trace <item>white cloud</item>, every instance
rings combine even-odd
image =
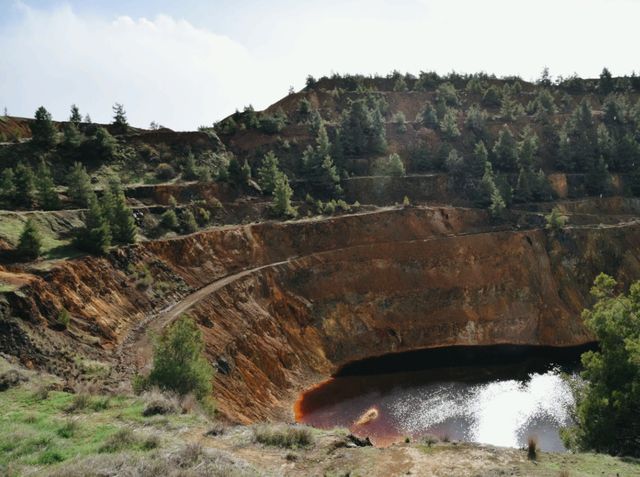
[[[301,88],[307,72],[318,76],[333,72],[386,73],[394,69],[415,72],[434,69],[440,73],[485,71],[502,75],[518,74],[527,79],[535,78],[546,64],[553,74],[596,76],[606,64],[614,74],[627,74],[640,67],[636,62],[637,29],[635,24],[640,15],[640,2],[636,0],[439,0],[328,0],[322,4],[274,1],[267,9],[245,9],[230,38],[163,14],[152,19],[123,17],[111,18],[79,15],[66,5],[49,11],[22,6],[22,17],[0,34],[0,106],[6,105],[11,113],[29,115],[42,103],[58,118],[65,118],[73,101],[96,120],[109,121],[114,101],[124,103],[133,124],[145,126],[153,119],[172,128],[187,129],[208,124],[252,102],[259,110],[283,96],[291,83]]]
[[[110,119],[112,104],[117,101],[125,104],[131,124],[147,125],[151,119],[175,128],[195,128],[199,124],[208,124],[234,110],[239,97],[251,87],[249,79],[256,64],[245,48],[228,38],[195,28],[187,22],[175,20],[167,16],[159,16],[153,20],[121,17],[112,21],[77,16],[68,6],[49,12],[26,9],[23,21],[0,39],[0,91],[7,93],[6,102],[10,112],[19,109],[26,115],[43,103],[58,118],[65,118],[71,103],[76,103],[95,120],[106,121]]]

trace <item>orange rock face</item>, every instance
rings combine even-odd
[[[603,227],[577,226],[554,236],[540,229],[524,230],[489,226],[484,212],[468,209],[411,207],[327,219],[222,228],[168,240],[144,243],[115,252],[107,258],[87,258],[66,262],[43,278],[34,278],[11,303],[15,315],[31,319],[30,329],[42,329],[63,306],[73,314],[72,329],[63,339],[77,351],[98,354],[104,359],[117,361],[119,347],[136,326],[152,323],[154,313],[190,296],[194,301],[188,312],[198,320],[206,340],[208,358],[218,366],[214,395],[221,413],[234,421],[245,422],[267,419],[292,419],[295,396],[306,387],[323,379],[348,362],[387,353],[453,345],[519,344],[565,346],[582,344],[593,340],[581,323],[580,311],[588,302],[588,290],[595,275],[604,270],[626,283],[640,276],[640,225],[630,224]],[[132,281],[131,269],[142,264],[148,266],[154,282],[145,289]],[[255,269],[196,299],[191,293],[232,274]],[[32,340],[25,358],[42,357],[44,344]],[[16,348],[0,340],[0,350],[21,354]],[[160,282],[167,283],[163,295],[157,291]]]

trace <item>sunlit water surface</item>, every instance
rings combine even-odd
[[[524,447],[529,437],[535,437],[541,450],[554,451],[565,450],[559,435],[559,429],[572,423],[570,411],[574,403],[570,381],[578,379],[574,367],[538,362],[521,363],[517,366],[473,366],[359,376],[345,376],[333,378],[304,394],[297,404],[296,413],[299,421],[320,428],[346,427],[358,435],[370,437],[375,445],[386,445],[409,436],[415,438],[429,434],[448,439],[512,447]]]

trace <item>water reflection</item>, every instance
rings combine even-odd
[[[548,451],[565,451],[559,435],[559,428],[570,424],[570,410],[574,402],[569,381],[576,378],[576,358],[561,365],[528,357],[516,363],[505,366],[489,365],[439,368],[396,373],[344,376],[334,378],[304,394],[297,404],[296,413],[299,421],[321,428],[344,427],[361,436],[369,436],[376,445],[386,445],[410,436],[414,438],[428,434],[450,439],[513,447],[524,447],[529,437],[535,436],[541,448]]]

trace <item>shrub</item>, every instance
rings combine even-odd
[[[70,318],[71,318],[69,313],[64,307],[59,313],[56,322],[62,329],[67,329],[70,323]]]
[[[160,163],[155,170],[155,174],[158,179],[166,181],[171,179],[176,176],[176,172],[174,168],[170,164],[166,163]]]
[[[399,111],[392,117],[392,121],[395,125],[398,132],[400,133],[404,133],[407,131],[406,118],[403,112]]]
[[[551,213],[546,216],[545,217],[546,224],[545,228],[554,232],[561,231],[565,226],[567,221],[567,217],[561,214],[560,210],[556,207],[554,207],[551,212]]]
[[[160,226],[166,229],[171,230],[176,230],[179,224],[177,216],[174,210],[168,209],[161,215],[160,222]]]
[[[201,401],[211,393],[214,370],[203,355],[204,343],[201,332],[194,321],[184,314],[167,329],[157,340],[154,347],[154,357],[153,368],[147,379],[148,385],[157,386],[161,389],[173,391],[181,395],[192,393]]]
[[[314,442],[313,436],[310,430],[306,428],[298,426],[272,426],[265,425],[254,428],[254,438],[256,442],[266,445],[290,449],[303,448],[307,448],[312,446]]]

